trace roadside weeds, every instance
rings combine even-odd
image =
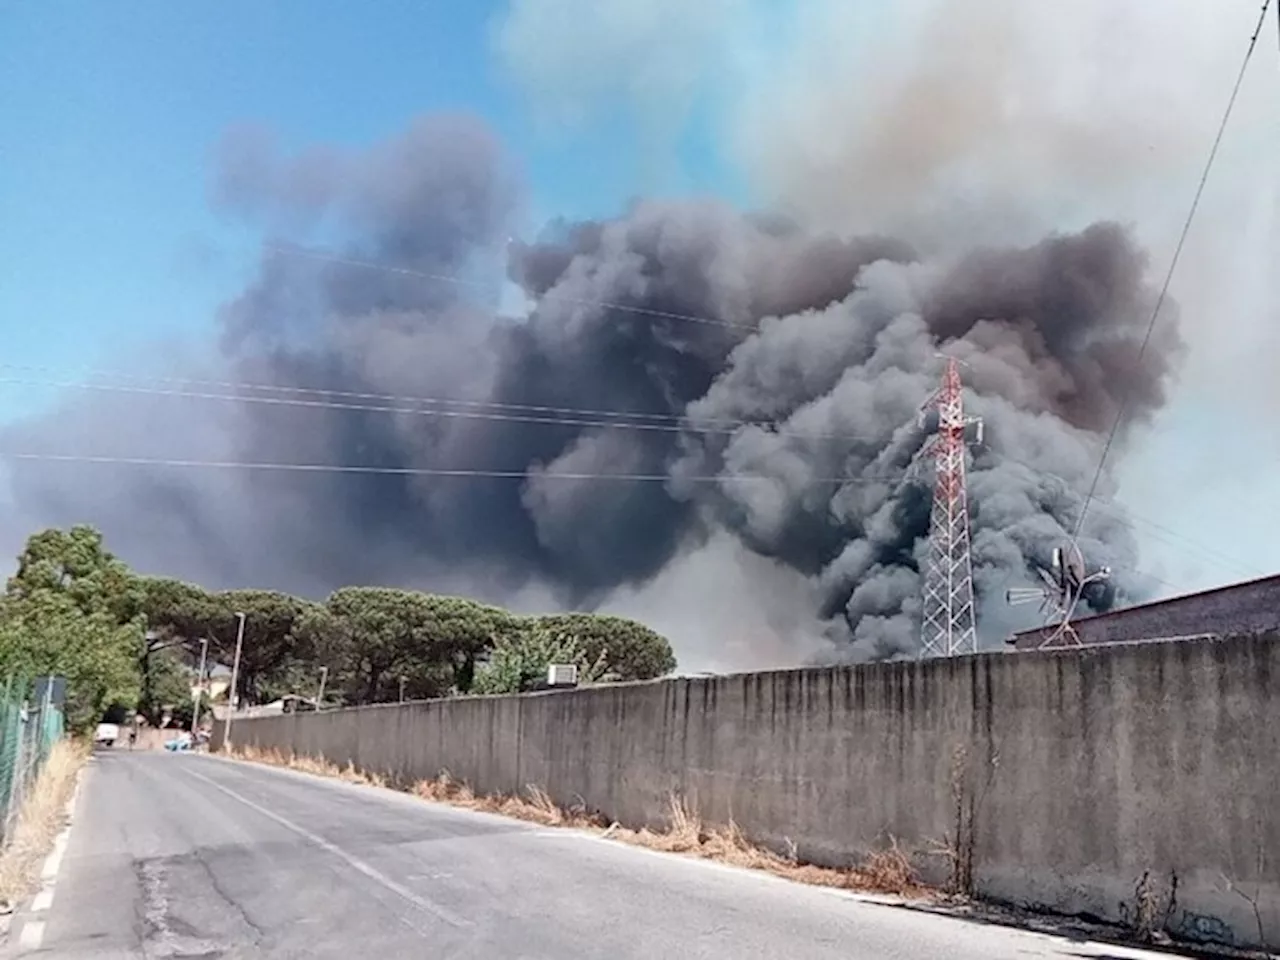
[[[847,869],[823,867],[802,862],[792,849],[787,857],[750,842],[732,820],[727,826],[705,824],[687,800],[671,795],[664,830],[634,830],[608,822],[588,811],[583,804],[567,809],[559,807],[539,786],[527,786],[524,795],[478,795],[465,783],[444,772],[435,779],[422,779],[398,789],[425,801],[449,804],[454,807],[498,814],[549,827],[564,827],[589,831],[602,837],[657,851],[695,857],[764,872],[803,884],[916,899],[934,899],[940,895],[917,878],[907,853],[891,837],[888,846],[871,854],[863,864]],[[385,777],[360,771],[350,764],[343,768],[319,758],[299,756],[241,745],[228,753],[230,757],[379,788],[395,788]]]
[[[68,802],[74,790],[78,775],[88,758],[91,749],[85,744],[65,739],[54,744],[47,760],[24,800],[16,818],[11,841],[0,853],[0,902],[6,910],[38,889],[41,863],[52,847],[55,838],[66,821]]]

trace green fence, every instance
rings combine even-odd
[[[0,818],[0,842],[7,841],[26,792],[41,770],[54,744],[63,737],[65,730],[64,714],[60,704],[53,701],[53,691],[57,688],[51,678],[43,678],[46,682],[39,684],[10,678],[4,682],[0,699]]]

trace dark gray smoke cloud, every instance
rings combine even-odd
[[[1098,224],[1076,235],[1052,237],[1029,249],[986,250],[947,264],[879,262],[863,270],[851,295],[819,310],[770,319],[736,349],[708,394],[690,407],[692,415],[776,421],[781,427],[745,427],[730,437],[686,437],[674,473],[767,474],[773,482],[728,481],[716,487],[675,487],[706,504],[717,521],[736,529],[753,548],[821,577],[827,615],[844,615],[834,635],[840,650],[852,639],[854,656],[881,656],[915,650],[930,493],[925,483],[898,480],[919,452],[924,435],[912,421],[940,377],[939,346],[965,360],[970,411],[984,418],[987,431],[970,473],[975,575],[987,629],[1009,619],[1002,609],[1004,588],[1025,582],[1029,563],[1043,565],[1073,526],[1099,456],[1101,438],[1125,403],[1130,423],[1139,422],[1164,403],[1166,385],[1180,348],[1175,326],[1163,326],[1139,362],[1138,353],[1153,306],[1153,292],[1144,284],[1145,259],[1118,225]],[[1090,515],[1082,546],[1091,563],[1116,567],[1115,587],[1132,597],[1143,590],[1134,570],[1135,544],[1125,525],[1106,507]],[[1112,590],[1092,598],[1099,607],[1111,602]]]
[[[590,606],[657,576],[702,543],[729,539],[812,580],[830,657],[882,657],[915,649],[930,472],[907,476],[926,437],[915,415],[938,381],[940,347],[965,359],[970,408],[988,424],[971,473],[975,563],[985,638],[995,640],[1009,623],[1002,590],[1026,582],[1073,523],[1097,460],[1100,439],[1124,401],[1141,418],[1160,408],[1180,345],[1169,318],[1142,359],[1137,354],[1152,302],[1144,257],[1121,227],[1104,223],[1027,248],[982,250],[948,261],[921,260],[906,244],[888,237],[841,239],[711,202],[642,202],[610,222],[550,225],[536,243],[508,245],[507,227],[520,195],[498,143],[476,122],[456,117],[421,120],[402,136],[365,153],[322,149],[282,158],[263,135],[240,132],[225,143],[214,193],[217,205],[261,227],[269,243],[251,283],[221,311],[219,354],[191,364],[156,356],[158,373],[379,396],[452,398],[472,405],[328,398],[334,402],[397,406],[397,412],[95,392],[69,393],[55,412],[0,432],[3,450],[252,463],[349,464],[400,469],[517,471],[523,479],[285,472],[22,462],[11,467],[10,546],[37,525],[93,521],[135,566],[223,586],[255,584],[317,596],[346,583],[383,583],[475,592],[500,601],[533,584],[558,603]],[[1083,547],[1091,562],[1112,564],[1121,593],[1140,595],[1131,532],[1110,507],[1091,514]],[[499,317],[495,269],[501,262],[535,305],[527,319]],[[281,253],[292,244],[316,244],[387,269]],[[667,481],[566,479],[563,474],[661,476]],[[531,407],[627,412],[628,417],[538,412]],[[258,390],[256,397],[318,398]],[[687,417],[684,430],[654,416]]]

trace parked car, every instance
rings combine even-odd
[[[95,744],[100,744],[111,748],[120,735],[119,726],[115,724],[105,723],[100,723],[96,729],[94,739]]]
[[[179,733],[174,739],[167,741],[164,745],[166,750],[174,752],[184,752],[191,749],[193,740],[192,736],[189,732],[184,730]]]

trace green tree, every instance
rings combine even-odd
[[[137,709],[152,725],[159,725],[167,708],[171,712],[171,717],[181,726],[189,726],[193,711],[192,689],[195,679],[194,672],[180,651],[173,649],[160,649],[152,652],[147,659],[148,672],[145,676]]]
[[[506,611],[460,598],[390,588],[350,587],[334,592],[322,608],[312,608],[298,625],[300,640],[315,659],[315,665],[328,667],[332,697],[347,703],[371,703],[398,698],[403,677],[405,695],[412,698],[436,697],[469,687],[477,657],[500,636],[515,632],[517,620]]]
[[[211,594],[210,614],[200,635],[210,637],[210,655],[229,666],[233,662],[240,614],[245,613],[245,622],[238,695],[250,704],[263,702],[283,692],[280,681],[287,676],[299,660],[309,659],[307,650],[299,644],[293,628],[315,605],[309,601],[276,591],[256,590],[234,590]]]
[[[592,658],[577,637],[534,625],[523,632],[498,639],[487,660],[477,671],[471,692],[482,694],[512,694],[536,689],[546,681],[551,664],[575,664],[578,668],[578,681],[581,686],[619,679],[610,670],[603,651]]]
[[[143,645],[144,621],[142,610],[143,594],[129,568],[105,549],[101,534],[90,526],[76,526],[67,531],[50,528],[30,537],[0,601],[0,672],[27,679],[43,674],[60,674],[68,680],[67,717],[72,728],[83,730],[99,721],[109,704],[135,702],[138,691],[138,657]]]
[[[214,595],[201,587],[175,579],[156,577],[138,577],[138,584],[142,592],[142,609],[147,619],[148,626],[154,635],[152,642],[156,650],[173,644],[198,643],[203,637],[202,631],[210,617]]]
[[[207,592],[198,587],[172,580],[154,579],[149,582],[144,604],[157,650],[171,640],[181,640],[190,657],[196,655],[202,640],[208,638],[210,663],[233,664],[240,613],[245,613],[245,626],[238,693],[248,703],[257,703],[289,691],[288,683],[299,662],[312,659],[310,652],[299,640],[294,628],[316,605],[300,598],[274,591],[250,590]]]
[[[424,595],[431,617],[429,629],[433,647],[439,656],[448,661],[453,673],[453,690],[463,693],[469,691],[473,682],[477,660],[488,651],[503,637],[515,637],[525,628],[524,619],[501,608],[454,596]]]
[[[549,614],[534,618],[534,627],[560,635],[574,637],[588,659],[593,661],[602,656],[609,662],[611,672],[624,681],[655,679],[676,669],[677,662],[668,640],[643,624],[624,617],[583,613]]]
[[[197,662],[201,645],[201,625],[207,617],[211,602],[210,594],[201,587],[174,579],[154,577],[138,577],[138,585],[142,592],[142,609],[148,627],[139,663],[141,693],[138,710],[152,723],[158,723],[165,705],[190,704],[189,692],[181,702],[173,699],[178,682],[178,671],[187,663]],[[181,720],[183,713],[179,708],[173,715]]]
[[[124,563],[107,551],[101,534],[91,526],[78,525],[67,531],[51,528],[30,536],[19,559],[17,572],[7,581],[5,595],[7,599],[20,602],[43,595],[56,595],[65,598],[84,613],[102,612],[111,615],[120,623],[132,622],[141,614],[144,595],[138,580]]]

